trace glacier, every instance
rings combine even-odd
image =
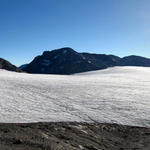
[[[55,122],[66,121],[89,122],[112,123],[135,126],[150,127],[150,68],[142,67],[114,67],[103,70],[93,71],[82,73],[75,74],[71,75],[48,75],[34,74],[20,73],[12,72],[0,69],[0,122],[7,123],[41,122]]]

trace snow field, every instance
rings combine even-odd
[[[150,127],[150,68],[138,67],[115,67],[104,70],[94,71],[71,75],[41,75],[11,72],[3,70],[0,70],[0,122],[21,122],[58,121],[98,122],[116,123],[120,124],[138,126],[143,126]]]

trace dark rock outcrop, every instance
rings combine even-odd
[[[23,71],[14,65],[13,65],[9,62],[1,58],[0,59],[0,69],[4,69],[9,71],[22,72],[23,72]]]
[[[122,58],[119,57],[114,55],[96,54],[84,53],[79,53],[68,47],[64,48],[58,49],[50,51],[44,51],[42,55],[40,56],[35,57],[35,58],[31,63],[24,65],[19,68],[23,70],[24,71],[30,73],[49,74],[70,74],[82,72],[104,69],[109,67],[118,66],[141,66],[150,67],[150,59],[138,56],[129,56]]]
[[[40,56],[35,57],[35,59],[29,64],[20,68],[21,69],[29,73],[33,73],[50,74],[70,74],[88,71],[96,70],[100,69],[104,69],[111,66],[115,66],[118,62],[120,59],[119,57],[111,55],[102,55],[83,53],[79,53],[70,48],[66,48],[68,47],[64,48],[63,48],[51,51],[46,51]]]

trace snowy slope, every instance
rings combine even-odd
[[[58,75],[36,75],[21,73],[9,72],[4,70],[0,70],[0,122],[25,122],[48,121],[94,121],[112,123],[116,123],[128,125],[145,126],[150,127],[150,68],[138,67],[116,67],[103,70],[95,71],[66,76]]]

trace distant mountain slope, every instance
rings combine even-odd
[[[79,53],[72,49],[73,48],[66,47],[64,48],[58,49],[50,51],[46,51],[40,56],[35,57],[33,61],[31,63],[24,65],[23,65],[19,68],[29,73],[51,74],[69,74],[83,72],[95,70],[105,69],[106,68],[116,66],[144,66],[149,67],[150,65],[150,59],[138,56],[129,56],[122,58],[119,57],[114,55],[96,54],[84,53]]]
[[[0,69],[4,69],[9,71],[22,72],[22,70],[21,70],[17,67],[16,66],[11,64],[11,63],[4,59],[0,58]]]
[[[83,57],[84,57],[88,60],[92,62],[92,64],[93,64],[98,67],[101,68],[105,68],[115,66],[118,64],[121,58],[117,56],[113,55],[98,54],[83,53],[81,53]]]
[[[21,67],[21,69],[29,73],[33,73],[52,74],[69,74],[82,72],[95,70],[102,69],[112,66],[115,66],[118,62],[120,58],[112,55],[102,55],[83,53],[79,53],[75,51],[71,48],[65,47],[67,48],[63,48],[50,51],[46,51],[40,56],[35,57],[35,59],[29,64],[25,66]]]
[[[27,67],[28,64],[24,64],[20,66],[20,67],[18,68],[22,70]]]
[[[139,56],[131,55],[132,56],[127,56],[122,58],[120,61],[120,66],[139,66],[150,67],[150,59]]]

